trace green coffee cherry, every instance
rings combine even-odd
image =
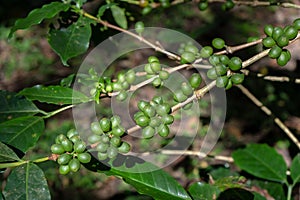
[[[291,40],[295,39],[298,33],[297,27],[296,29],[294,26],[289,26],[284,32],[284,34],[289,38],[287,39]]]
[[[228,0],[222,5],[222,9],[225,11],[227,11],[233,8],[234,8],[235,5],[233,1],[232,0]]]
[[[300,18],[299,18],[295,20],[294,19],[293,25],[299,32],[300,28]]]
[[[150,66],[153,72],[157,72],[161,71],[161,66],[159,62],[152,62],[151,61]]]
[[[110,118],[112,128],[113,128],[117,127],[120,123],[121,125],[121,118],[118,116],[115,115],[111,117],[111,120]]]
[[[146,105],[149,105],[149,103],[143,100],[141,100],[139,101],[137,107],[138,105],[139,110],[143,111]]]
[[[212,45],[213,47],[217,49],[221,49],[225,47],[225,41],[223,39],[219,38],[215,38],[214,40],[213,38]]]
[[[216,86],[220,88],[225,88],[228,83],[228,77],[226,76],[221,76],[217,78],[216,81]]]
[[[199,10],[202,11],[206,10],[208,7],[208,2],[206,1],[203,2],[202,0],[198,5]]]
[[[59,169],[59,173],[63,175],[65,175],[69,173],[70,172],[70,168],[69,165],[60,165]]]
[[[151,74],[155,74],[155,73],[152,69],[150,63],[146,63],[148,64],[145,64],[144,69],[144,71],[148,74],[153,75]]]
[[[67,137],[70,139],[72,136],[77,135],[78,135],[78,132],[74,129],[70,129],[67,133]]]
[[[211,56],[213,52],[213,48],[209,46],[207,46],[203,47],[200,51],[200,56],[203,58],[207,58]]]
[[[284,35],[279,36],[277,40],[277,45],[280,47],[284,47],[288,45],[289,43],[289,39],[286,35],[282,34]]]
[[[193,94],[193,89],[190,85],[185,82],[184,81],[181,85],[181,89],[184,95],[189,96]]]
[[[161,123],[161,119],[158,117],[152,117],[150,120],[149,126],[154,127],[152,128],[158,127]]]
[[[96,146],[96,150],[99,152],[103,152],[102,153],[106,152],[109,146],[109,144],[104,143],[100,143]]]
[[[227,65],[229,63],[230,59],[229,60],[228,56],[224,55],[220,55],[219,58],[220,62],[225,65]]]
[[[230,60],[229,64],[229,68],[234,71],[237,71],[241,69],[242,67],[242,60],[238,57],[232,57]]]
[[[108,158],[112,158],[111,159],[116,157],[118,153],[118,149],[116,147],[110,146],[107,150],[107,154]]]
[[[119,126],[113,128],[112,130],[112,134],[115,136],[121,137],[123,134],[124,136],[125,130],[122,126],[119,125]]]
[[[166,114],[169,114],[171,112],[171,108],[169,104],[166,103],[162,103],[164,104],[159,105],[156,107],[156,111],[158,115],[162,116]]]
[[[92,135],[88,137],[88,142],[92,144],[99,142],[101,140],[101,136],[99,135]]]
[[[157,104],[162,104],[163,102],[163,98],[160,96],[154,96],[152,99],[153,102]]]
[[[187,96],[180,90],[177,91],[176,90],[173,97],[176,102],[184,102],[187,98]]]
[[[128,82],[128,84],[132,84],[135,80],[136,79],[136,75],[134,71],[133,70],[129,70],[126,74],[126,78],[125,76],[126,82]]]
[[[143,115],[145,116],[141,116],[136,119],[137,126],[138,125],[142,127],[148,126],[150,121],[150,120],[147,116]]]
[[[73,150],[73,144],[69,139],[65,139],[61,141],[61,144],[65,151],[68,152],[72,152]]]
[[[160,78],[158,77],[159,78],[155,78],[152,83],[154,87],[158,87],[162,85],[162,82]]]
[[[202,81],[202,76],[201,78],[200,74],[196,73],[193,73],[191,77],[189,79],[189,83],[192,88],[195,89],[199,87]]]
[[[240,73],[235,73],[237,74],[233,74],[231,77],[231,79],[232,83],[237,85],[242,83],[244,80],[244,74]]]
[[[273,32],[274,27],[271,25],[266,25],[264,28],[264,32],[267,36],[271,37]]]
[[[216,72],[215,67],[212,68],[207,71],[207,77],[210,79],[215,80],[218,76]]]
[[[190,52],[184,52],[181,56],[181,63],[185,64],[186,63],[192,63],[196,58],[195,59],[195,54]]]
[[[77,159],[82,163],[89,163],[91,160],[91,155],[89,153],[85,152],[83,153],[81,153],[77,155]]]
[[[148,62],[150,63],[154,62],[158,62],[159,64],[159,59],[155,56],[151,56],[149,57],[148,58]]]
[[[116,99],[120,101],[124,101],[127,97],[128,95],[126,91],[125,90],[121,90],[116,98]]]
[[[209,61],[211,65],[212,64],[214,66],[215,66],[220,63],[220,57],[217,55],[213,55],[209,57]]]
[[[199,51],[197,47],[193,45],[189,44],[185,46],[184,51],[186,52],[190,52],[194,54],[197,54]]]
[[[130,146],[127,142],[123,142],[119,148],[118,146],[118,151],[121,153],[128,153],[130,150]]]
[[[93,133],[99,135],[103,134],[103,132],[100,126],[99,122],[92,122],[90,126]]]
[[[69,163],[72,158],[72,155],[65,153],[63,155],[62,153],[59,157],[58,156],[57,163],[61,165],[65,165]]]
[[[282,47],[281,49],[280,47],[276,45],[270,49],[269,54],[268,52],[269,57],[274,59],[279,57],[282,51]]]
[[[169,78],[169,72],[165,71],[166,70],[161,70],[159,73],[159,77],[161,80],[165,80]]]
[[[230,79],[229,77],[228,82],[225,88],[226,90],[230,89],[233,85],[231,78]]]
[[[113,91],[117,91],[115,92],[120,91],[122,90],[122,84],[119,82],[114,82],[113,84],[112,82]]]
[[[156,114],[155,108],[150,105],[146,105],[143,110],[144,114],[148,117],[150,118],[155,116]]]
[[[51,147],[51,152],[55,154],[62,154],[66,151],[65,150],[61,144],[53,144]]]
[[[81,165],[78,159],[74,158],[69,162],[68,166],[69,164],[70,171],[75,172],[77,172],[80,168]]]
[[[269,48],[273,47],[276,43],[274,39],[271,37],[267,37],[263,39],[262,42],[265,47]]]
[[[146,139],[149,139],[153,137],[155,133],[155,129],[154,128],[150,126],[146,126],[146,127],[142,129],[142,137]]]
[[[125,80],[125,81],[121,83],[123,91],[126,90],[128,90],[130,88],[130,84]],[[121,91],[122,93],[122,90]]]
[[[227,71],[227,69],[226,65],[219,63],[221,64],[217,64],[215,67],[215,70],[217,75],[220,76],[226,75]]]
[[[283,35],[283,29],[280,27],[275,27],[272,33],[272,37],[276,42],[280,36]]]
[[[277,59],[277,63],[279,66],[283,66],[287,64],[291,57],[290,57],[289,53],[285,52],[287,51],[282,51],[280,55]]]
[[[81,139],[79,135],[75,135],[71,137],[70,140],[70,142],[71,140],[73,144],[74,142],[74,144],[79,141],[81,141]]]
[[[163,124],[161,124],[158,129],[158,134],[162,137],[167,137],[169,135],[170,131],[168,126]]]
[[[144,23],[142,21],[138,21],[137,23],[136,21],[135,28],[135,29],[138,34],[142,34],[144,31]]]
[[[77,141],[79,142],[74,143],[74,151],[77,153],[82,153],[86,150],[86,146],[85,142],[81,141]]]
[[[161,117],[162,122],[167,125],[169,125],[173,123],[174,121],[174,117],[171,115],[165,115]]]
[[[110,143],[112,146],[119,147],[121,143],[121,138],[117,136],[113,136],[110,140]]]
[[[67,139],[67,138],[64,134],[60,134],[56,137],[55,141],[57,144],[61,144],[61,141]]]
[[[109,132],[111,129],[111,123],[110,119],[106,118],[102,118],[99,123],[101,128],[104,132]]]
[[[100,142],[104,143],[108,143],[110,141],[110,137],[107,135],[102,135],[100,139]]]

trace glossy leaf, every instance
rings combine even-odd
[[[44,130],[44,123],[43,118],[39,117],[31,116],[27,116],[29,117],[23,117],[17,118],[4,122],[0,123],[0,141],[1,141],[13,146],[22,151],[25,152],[31,147],[35,145],[41,134]]]
[[[50,30],[49,37],[48,39],[49,43],[53,49],[60,57],[64,65],[68,66],[67,61],[71,58],[79,55],[85,52],[88,48],[91,35],[91,29],[90,25],[91,21],[89,19],[79,18],[79,20],[68,27],[67,28],[63,28],[59,30],[53,29]]]
[[[31,88],[26,88],[19,92],[19,95],[23,95],[27,97],[28,99],[32,100],[36,100],[42,102],[56,104],[60,105],[69,104],[76,104],[88,101],[88,97],[86,96],[82,93],[78,91],[73,90],[73,89],[60,86],[44,86],[38,85]]]
[[[127,20],[125,15],[125,11],[121,8],[115,5],[111,6],[111,9],[113,17],[117,24],[124,29],[127,29],[128,25],[127,24]]]
[[[7,91],[0,91],[0,122],[1,122],[18,117],[30,115],[33,115],[40,112],[40,110],[30,101],[29,101],[23,97],[17,96],[16,93],[11,92]]]
[[[99,8],[97,16],[99,18],[101,18],[106,10],[109,9],[110,9],[111,6],[116,5],[118,4],[114,3],[109,3],[104,5],[103,5]]]
[[[294,158],[291,165],[290,169],[291,173],[291,177],[292,177],[294,183],[300,182],[300,154],[297,154]]]
[[[220,191],[216,186],[204,183],[198,182],[193,184],[189,187],[188,191],[194,200],[204,200],[217,199],[215,198],[219,195]]]
[[[265,144],[252,144],[243,149],[238,150],[232,153],[235,164],[247,172],[257,177],[269,180],[275,181],[282,182],[286,181],[286,173],[287,167],[283,157],[279,154],[274,149],[270,147]]]
[[[252,180],[251,182],[251,186],[259,187],[259,188],[267,191],[269,195],[276,199],[277,200],[286,200],[285,192],[282,184],[274,182],[259,180]]]
[[[106,171],[100,168],[100,170],[108,175],[118,176],[123,177],[124,181],[136,188],[139,193],[149,195],[155,199],[170,199],[174,200],[191,199],[191,198],[185,190],[174,178],[164,171],[151,163],[142,160],[131,156],[118,156],[114,162],[113,166]]]
[[[61,2],[52,2],[52,3],[44,5],[43,7],[35,9],[30,12],[26,18],[18,19],[15,23],[15,24],[12,28],[9,34],[9,38],[11,38],[14,32],[19,29],[26,29],[32,26],[40,23],[45,19],[53,18],[53,17],[59,13],[59,12],[68,10],[69,6],[69,4],[65,4]]]
[[[15,154],[13,150],[4,144],[5,143],[0,142],[0,162],[15,161],[16,161],[20,160],[18,156]]]
[[[9,176],[7,182],[5,189],[3,192],[5,199],[24,200],[30,200],[34,199],[43,200],[51,200],[50,194],[47,183],[43,171],[36,165],[32,163],[28,163],[26,164],[15,168]]]

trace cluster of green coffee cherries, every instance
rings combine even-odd
[[[97,152],[97,156],[99,160],[113,159],[114,158],[119,154],[117,153],[122,153],[124,154],[129,152],[130,150],[130,146],[127,142],[123,141],[122,142],[122,137],[125,133],[125,128],[121,125],[121,121],[120,117],[115,115],[110,118],[103,118],[99,121],[98,121],[91,123],[91,129],[92,133],[88,138],[88,142],[89,142],[91,147],[92,147],[90,151],[93,152]]]
[[[61,134],[56,137],[55,144],[51,145],[51,150],[53,154],[58,154],[57,163],[60,165],[59,170],[60,174],[64,175],[69,173],[70,172],[76,172],[80,169],[81,165],[81,163],[89,163],[91,159],[91,155],[87,151],[86,147],[86,143],[80,139],[80,137],[77,131],[73,129],[72,129],[67,132],[67,136]]]
[[[169,72],[168,72],[164,70],[163,69],[158,58],[154,56],[150,56],[148,59],[148,63],[144,65],[144,71],[146,72],[147,76],[147,78],[151,78],[155,76],[155,77],[152,83],[154,87],[159,87],[163,85],[163,81],[169,78]]]
[[[227,11],[231,9],[235,6],[234,2],[231,0],[226,0],[222,5],[222,7],[221,5],[222,10]],[[202,11],[206,10],[208,7],[208,0],[201,0],[198,5],[199,10]]]
[[[300,29],[300,18],[295,20],[294,20],[293,24],[287,26],[283,28],[279,27],[274,27],[271,25],[267,25],[264,27],[264,31],[266,35],[262,42],[264,47],[266,48],[270,48],[268,55],[271,59],[276,59],[278,65],[282,66],[286,65],[289,60],[291,59],[291,55],[289,51],[286,49],[284,49],[289,43],[292,40],[296,38]]]
[[[144,15],[149,14],[152,10],[152,8],[150,4],[154,2],[156,3],[160,3],[159,5],[164,8],[166,8],[170,6],[171,4],[170,0],[160,0],[156,1],[152,0],[140,0],[139,2],[139,6],[143,8],[142,13]]]
[[[170,132],[169,125],[173,124],[174,118],[171,114],[171,107],[168,103],[164,101],[162,97],[156,96],[155,97],[154,96],[150,102],[149,102],[142,100],[141,99],[138,103],[138,107],[139,111],[134,115],[134,119],[137,125],[139,125],[142,129],[142,136],[144,139],[148,139],[152,138],[157,132],[161,137],[167,137]]]

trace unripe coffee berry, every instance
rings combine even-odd
[[[225,41],[223,39],[219,38],[215,38],[214,40],[213,38],[212,45],[213,47],[217,49],[221,49],[225,47]]]

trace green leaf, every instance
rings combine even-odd
[[[151,163],[147,162],[135,157],[131,156],[125,156],[119,155],[113,162],[113,166],[109,167],[105,165],[98,161],[94,163],[93,162],[89,163],[89,166],[84,165],[89,169],[94,171],[98,171],[104,173],[108,175],[119,176],[123,178],[125,182],[136,188],[139,193],[148,195],[156,199],[170,199],[174,200],[191,199],[191,198],[185,190],[174,178],[164,171]]]
[[[265,144],[252,144],[243,149],[238,150],[233,152],[232,156],[236,165],[240,167],[243,170],[257,177],[269,180],[281,182],[286,182],[286,175],[287,167],[285,162],[282,156],[276,152],[276,150],[270,147]]]
[[[68,104],[76,104],[84,102],[86,102],[89,100],[87,96],[80,92],[72,89],[73,88],[68,88],[60,86],[44,86],[38,85],[31,88],[26,88],[19,92],[18,95],[23,95],[27,98],[31,100],[36,100],[40,102],[44,102],[49,103],[61,105]]]
[[[14,161],[18,161],[20,160],[18,156],[14,153],[14,151],[7,146],[1,142],[0,143],[0,162]]]
[[[127,20],[126,18],[124,9],[121,8],[115,5],[111,6],[111,9],[113,17],[117,24],[124,29],[127,29]]]
[[[91,25],[90,27],[91,20],[80,17],[78,21],[69,26],[70,27],[60,29],[60,30],[51,29],[49,33],[49,37],[48,39],[49,43],[53,49],[60,57],[63,63],[63,64],[68,66],[67,61],[71,58],[79,55],[85,52],[88,48],[91,35]]]
[[[26,152],[30,147],[34,146],[39,138],[39,137],[44,130],[44,123],[43,118],[39,117],[31,116],[26,116],[28,117],[23,117],[17,118],[4,122],[0,123],[0,141],[1,141],[8,144],[13,146],[24,152]]]
[[[294,158],[291,165],[290,169],[291,173],[291,178],[292,176],[293,182],[294,184],[298,182],[300,182],[300,154],[297,154]]]
[[[70,74],[70,75],[64,78],[60,81],[60,85],[63,87],[71,87],[72,83],[73,83],[75,78],[75,74]]]
[[[194,200],[206,200],[217,199],[215,198],[219,195],[220,191],[216,186],[204,183],[198,182],[196,182],[189,187],[188,191]]]
[[[283,188],[283,185],[279,183],[266,181],[258,180],[252,180],[251,182],[251,186],[253,186],[258,187],[267,191],[269,195],[276,199],[277,200],[286,200],[285,192]]]
[[[42,170],[36,165],[32,163],[28,163],[26,164],[15,168],[9,176],[7,182],[5,189],[3,192],[5,199],[24,200],[31,200],[35,199],[42,200],[50,200],[51,198],[46,179]]]
[[[14,118],[24,116],[33,115],[40,112],[40,110],[30,101],[29,101],[23,97],[17,96],[16,93],[11,92],[7,91],[0,91],[0,122],[1,122]]]
[[[266,198],[258,193],[254,192],[253,193],[254,195],[254,199],[252,200],[266,200]]]
[[[52,2],[52,3],[44,5],[42,8],[35,9],[30,12],[27,17],[22,19],[18,19],[15,23],[15,24],[12,28],[9,34],[9,38],[11,38],[14,32],[19,29],[26,29],[32,26],[40,23],[45,19],[53,18],[53,17],[59,13],[59,12],[68,10],[69,6],[69,4],[65,4],[61,2]]]
[[[101,18],[106,10],[109,9],[110,9],[111,6],[116,5],[118,4],[114,3],[109,3],[104,5],[103,5],[99,8],[97,16],[99,18]]]

